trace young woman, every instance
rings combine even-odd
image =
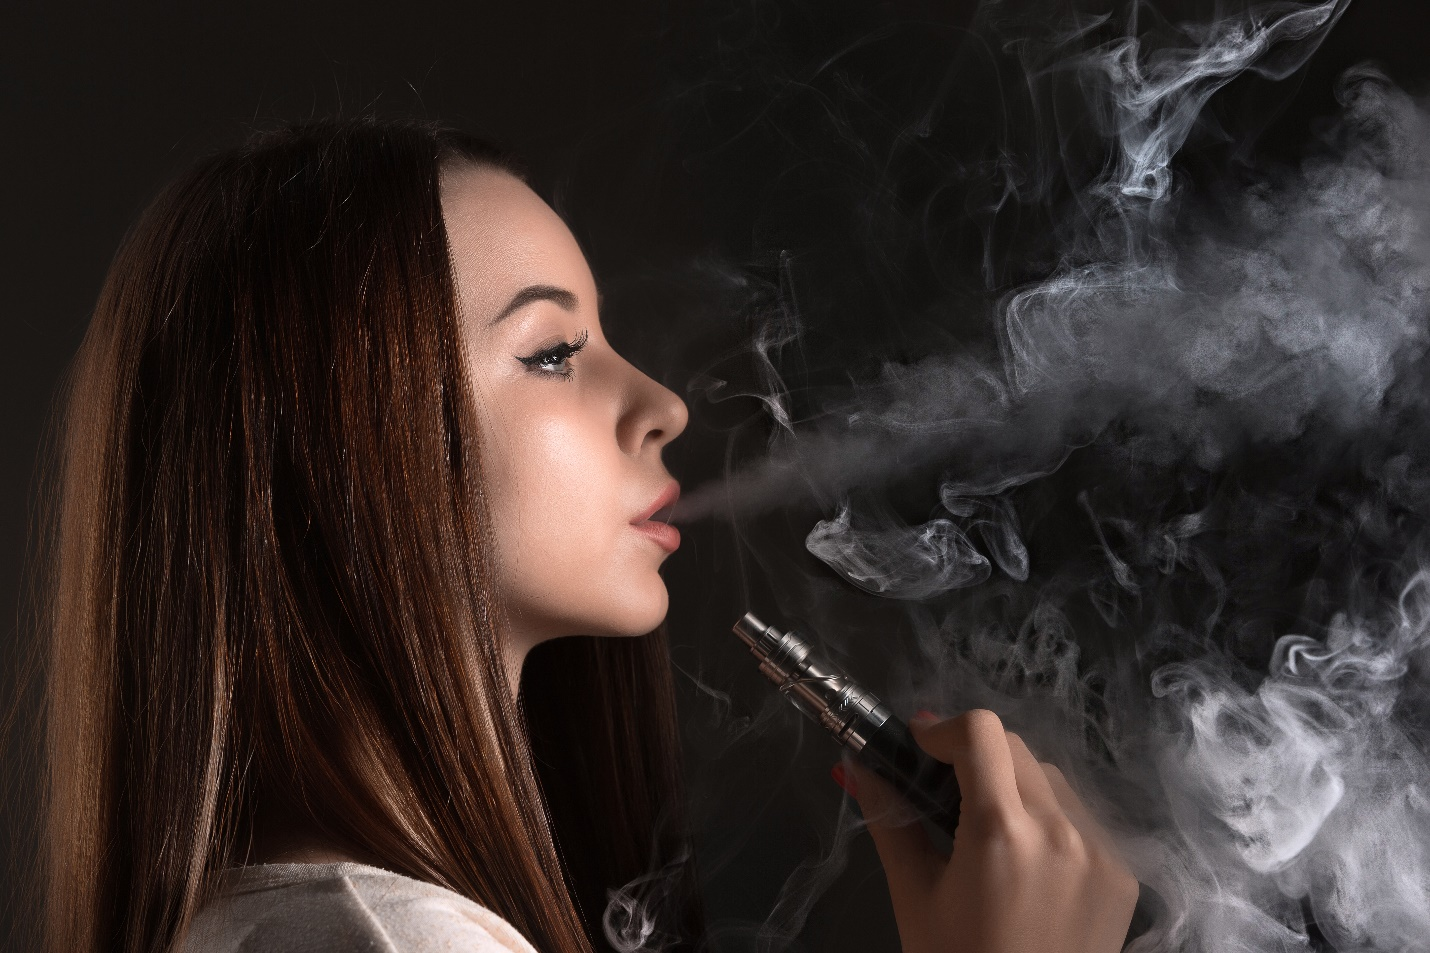
[[[594,279],[571,232],[497,151],[441,126],[362,119],[284,127],[200,163],[149,206],[118,252],[64,391],[53,478],[49,559],[45,935],[53,953],[346,949],[587,951],[641,937],[668,950],[700,945],[699,907],[682,825],[670,673],[661,628],[668,596],[658,571],[679,540],[663,518],[678,492],[660,457],[687,422],[680,399],[630,365],[602,337]],[[860,798],[887,872],[905,951],[1116,951],[1128,925],[1137,887],[1064,781],[986,712],[913,720],[919,743],[956,767],[965,797],[953,857],[935,854],[877,779],[851,769],[842,782]],[[607,892],[662,866],[621,936],[602,928]]]

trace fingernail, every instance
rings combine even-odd
[[[922,728],[942,720],[936,714],[926,709],[920,709],[911,716],[910,723],[918,723]]]
[[[854,776],[847,772],[843,763],[838,761],[831,769],[831,776],[835,781],[845,792],[851,796],[856,795],[856,786]]]

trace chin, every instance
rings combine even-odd
[[[664,620],[668,612],[669,596],[663,580],[657,575],[653,583],[645,585],[631,587],[620,605],[613,608],[606,626],[602,626],[602,634],[627,637],[644,635],[656,629]]]

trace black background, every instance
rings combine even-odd
[[[783,250],[804,256],[805,321],[817,325],[823,300],[843,294],[837,254],[821,255],[861,180],[835,172],[850,152],[825,120],[838,111],[857,132],[879,138],[879,104],[924,102],[950,62],[977,72],[980,53],[963,29],[974,15],[968,0],[897,3],[412,3],[276,4],[223,2],[185,5],[12,4],[0,19],[0,177],[6,196],[0,234],[0,359],[5,451],[0,466],[0,614],[6,671],[13,673],[34,464],[53,387],[79,340],[108,263],[127,225],[164,182],[203,151],[236,140],[255,121],[368,111],[439,117],[487,134],[518,152],[582,240],[607,297],[609,334],[639,366],[689,398],[692,427],[670,453],[671,470],[690,487],[718,474],[733,432],[758,418],[758,407],[703,402],[699,382],[715,368],[737,379],[751,322],[742,272],[768,279]],[[707,899],[722,949],[743,948],[796,865],[828,850],[840,793],[824,775],[836,754],[818,738],[801,745],[793,731],[722,748],[717,721],[763,711],[766,694],[728,637],[728,625],[760,592],[728,527],[694,526],[666,571],[672,590],[671,631],[680,670],[733,697],[728,702],[680,681]],[[1331,110],[1331,81],[1348,64],[1373,56],[1403,85],[1424,88],[1430,17],[1415,0],[1355,0],[1263,136],[1267,150],[1292,150],[1312,119]],[[801,946],[832,951],[898,948],[884,887],[867,838],[857,838],[847,867],[812,910]],[[994,136],[975,98],[953,99],[941,120],[947,135]],[[1265,102],[1253,91],[1229,89],[1223,107]],[[876,325],[861,333],[896,342],[908,329]],[[27,769],[12,749],[2,770],[12,781]],[[24,830],[24,803],[4,819],[9,830]],[[952,260],[972,247],[967,235],[950,238]],[[11,851],[10,876],[25,877],[24,858]]]

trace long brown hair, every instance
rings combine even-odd
[[[439,198],[440,171],[450,161],[511,165],[492,147],[435,124],[368,119],[283,126],[203,161],[159,194],[123,241],[60,394],[43,538],[46,784],[44,842],[47,948],[54,953],[162,953],[175,949],[222,868],[244,863],[256,813],[276,810],[391,870],[456,890],[503,915],[543,952],[570,953],[601,947],[606,892],[666,863],[679,871],[649,900],[672,944],[691,943],[700,922],[682,828],[671,678],[663,631],[639,639],[560,639],[534,654],[518,704],[510,696],[496,639],[500,618],[471,391],[460,360],[456,295]]]

